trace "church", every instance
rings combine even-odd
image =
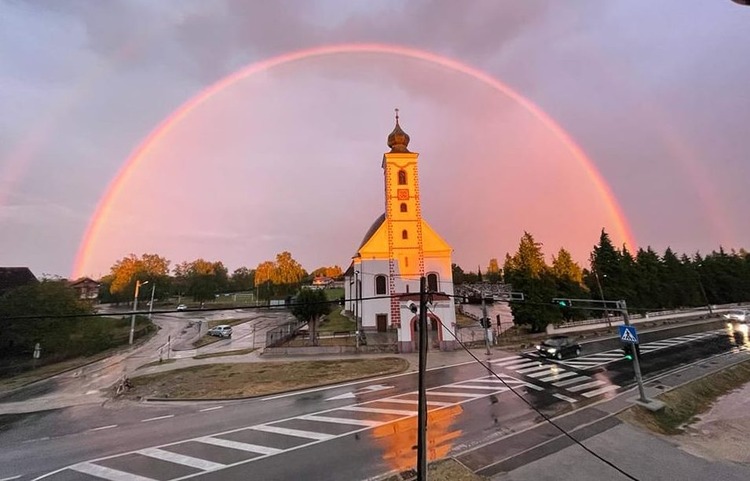
[[[453,350],[457,344],[453,335],[456,331],[456,323],[451,262],[452,247],[430,227],[421,215],[418,162],[419,154],[408,150],[410,138],[401,128],[397,109],[396,124],[386,141],[390,151],[383,155],[382,164],[385,192],[385,212],[376,219],[363,238],[345,274],[345,288],[346,310],[352,314],[365,333],[390,333],[397,336],[399,352],[412,352],[418,349],[417,317],[410,308],[419,304],[420,278],[425,275],[429,294],[428,315],[430,349]]]

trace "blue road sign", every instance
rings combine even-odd
[[[622,325],[624,326],[619,326],[619,332],[620,340],[625,343],[638,344],[639,342],[636,330],[634,326],[628,326]]]

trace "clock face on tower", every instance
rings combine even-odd
[[[409,198],[409,193],[408,189],[398,189],[397,193],[398,199],[399,200],[408,200]]]

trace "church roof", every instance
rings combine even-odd
[[[372,237],[378,230],[385,221],[386,217],[385,212],[376,219],[366,233],[362,241],[357,250],[358,252]]]
[[[387,139],[387,145],[391,148],[390,153],[408,153],[409,151],[407,147],[410,141],[409,135],[403,131],[399,124],[398,108],[396,111],[396,124],[393,130],[389,135]]]

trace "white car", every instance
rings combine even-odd
[[[187,305],[183,304],[179,304],[176,308],[177,311],[182,311],[187,310]]]
[[[724,318],[730,321],[746,322],[746,321],[750,320],[750,311],[746,310],[733,310],[726,314],[724,314]]]
[[[225,338],[231,338],[232,332],[232,327],[229,325],[219,325],[209,330],[208,333],[210,335]]]

